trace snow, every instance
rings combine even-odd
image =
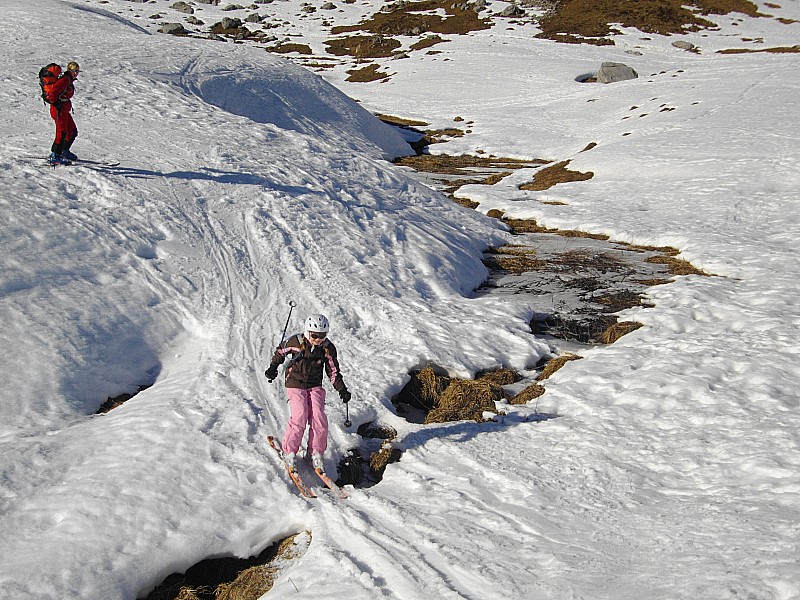
[[[800,598],[800,420],[797,304],[800,164],[797,54],[714,54],[715,49],[743,46],[740,38],[764,38],[763,47],[795,45],[800,25],[733,15],[719,18],[720,30],[679,36],[703,48],[699,55],[674,49],[669,38],[627,31],[615,47],[564,45],[532,38],[534,26],[500,24],[437,46],[442,53],[386,62],[390,81],[349,85],[344,63],[319,75],[255,46],[159,36],[146,17],[172,2],[4,0],[1,103],[5,107],[0,144],[0,374],[0,597],[133,599],[206,557],[252,555],[289,534],[311,531],[310,550],[281,574],[269,598]],[[511,239],[498,222],[482,215],[491,209],[645,245],[671,245],[712,277],[689,276],[649,290],[654,309],[631,308],[620,315],[645,325],[609,347],[588,349],[548,380],[537,410],[556,417],[541,422],[534,406],[507,406],[497,422],[414,425],[394,414],[390,399],[408,381],[408,369],[432,361],[459,377],[500,365],[529,370],[550,348],[529,333],[530,307],[522,297],[471,294],[487,275],[480,254]],[[397,429],[402,458],[374,488],[352,489],[348,500],[298,498],[264,439],[281,433],[288,416],[283,385],[267,383],[262,373],[287,321],[289,299],[298,303],[289,332],[311,311],[327,314],[352,399],[347,430],[343,406],[330,388],[328,471],[358,442],[357,425],[377,420]],[[594,172],[594,178],[535,193],[518,190],[536,170],[524,169],[492,186],[466,186],[459,193],[481,203],[476,212],[460,207],[385,160],[409,151],[400,134],[369,115],[371,110],[451,126],[456,115],[473,122],[472,133],[431,150],[571,161],[569,169]],[[45,155],[53,125],[39,99],[35,73],[44,64],[76,58],[82,66],[74,104],[80,157],[120,159],[120,167],[48,169],[19,155]],[[641,78],[604,87],[575,81],[609,60],[632,65]],[[313,19],[296,19],[294,33],[319,50],[322,38]],[[94,414],[105,398],[151,386],[106,416]],[[353,21],[376,6],[367,1],[326,17]],[[800,5],[786,2],[761,11],[800,20]],[[290,20],[298,1],[262,6]]]

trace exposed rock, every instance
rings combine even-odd
[[[690,51],[694,50],[697,47],[693,44],[682,40],[678,40],[671,43],[672,46],[683,50]]]
[[[184,35],[188,33],[181,23],[164,23],[158,30],[159,33],[169,34],[176,35]]]
[[[190,5],[183,1],[179,1],[174,3],[169,7],[177,11],[188,14],[194,14],[194,9]]]
[[[262,16],[256,13],[251,13],[245,20],[246,22],[253,23],[259,23],[263,20]]]
[[[601,83],[610,83],[639,78],[635,70],[625,64],[612,62],[603,62],[597,76],[597,81]]]
[[[219,29],[226,30],[237,29],[242,26],[242,21],[237,18],[233,18],[225,17],[218,23],[214,26],[215,30],[219,26]]]
[[[499,15],[503,17],[521,17],[526,15],[525,10],[521,8],[515,4],[511,4],[504,9]]]

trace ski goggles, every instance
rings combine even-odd
[[[318,340],[326,338],[327,334],[326,332],[309,332],[309,335],[310,339]]]

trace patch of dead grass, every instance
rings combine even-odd
[[[570,170],[566,168],[571,161],[567,160],[550,166],[542,168],[535,174],[533,182],[520,185],[518,189],[530,191],[544,191],[560,183],[572,182],[590,180],[594,175],[593,171],[584,173]]]
[[[416,51],[429,48],[435,45],[441,43],[449,41],[446,40],[437,35],[432,35],[434,36],[429,36],[418,41],[411,45],[410,49]]]
[[[566,237],[587,238],[601,240],[608,240],[609,236],[602,234],[594,234],[577,230],[566,230],[547,228],[538,224],[535,219],[522,219],[508,218],[500,216],[501,220],[510,227],[513,234],[532,233],[550,233]]]
[[[480,379],[472,380],[453,378],[436,372],[433,367],[426,367],[420,370],[412,372],[410,380],[392,402],[399,406],[403,404],[425,411],[424,424],[448,422],[462,420],[484,421],[483,412],[498,413],[495,403],[504,399],[505,395],[500,380],[510,380],[519,376],[513,370],[502,370],[482,373]]]
[[[539,19],[539,25],[542,30],[538,37],[572,43],[613,44],[613,40],[606,37],[619,32],[613,28],[615,24],[635,28],[646,33],[669,35],[716,28],[716,24],[700,15],[722,15],[737,12],[753,17],[769,16],[758,13],[758,6],[747,0],[563,0],[552,10]]]
[[[483,412],[498,413],[495,403],[504,399],[502,387],[489,381],[476,381],[453,379],[443,392],[435,406],[427,415],[424,422],[428,424],[465,420],[484,421]]]
[[[334,27],[331,31],[334,35],[356,31],[364,31],[382,35],[398,35],[409,36],[424,33],[447,34],[466,34],[472,31],[487,29],[492,25],[488,19],[482,19],[477,12],[462,3],[457,3],[450,0],[423,0],[418,2],[401,2],[385,6],[383,10],[356,25]]]
[[[536,250],[527,246],[523,246],[508,245],[500,248],[486,250],[487,255],[483,261],[486,266],[491,269],[499,268],[511,273],[519,274],[539,270],[544,266],[544,262],[535,258]]]
[[[649,263],[666,265],[670,274],[675,275],[694,275],[711,276],[711,275],[695,267],[685,260],[676,258],[673,256],[665,256],[657,256],[649,257],[644,261]]]
[[[203,560],[187,569],[185,573],[171,575],[147,596],[145,600],[256,600],[270,590],[281,567],[280,563],[297,559],[305,553],[311,541],[311,532],[305,531],[289,537],[265,550],[256,557],[241,559],[230,557]]]
[[[632,321],[624,321],[616,323],[608,328],[600,337],[598,341],[603,344],[612,344],[625,335],[644,326],[640,323]]]
[[[386,467],[390,464],[399,461],[401,456],[400,450],[393,447],[389,442],[385,442],[378,451],[372,453],[369,459],[369,465],[370,475],[374,481],[380,481],[384,474]]]
[[[536,383],[535,383],[528,386],[519,393],[508,400],[509,403],[513,405],[525,404],[532,400],[537,398],[544,394],[546,391],[544,387]]]
[[[538,164],[546,164],[548,161],[534,160],[530,161],[519,159],[492,157],[483,157],[471,155],[459,155],[455,156],[445,155],[422,154],[414,156],[402,157],[395,160],[395,164],[407,166],[419,171],[430,173],[457,175],[467,175],[471,173],[470,169],[519,169]],[[424,133],[430,134],[435,138],[442,135],[455,136],[465,135],[460,129],[448,129]],[[504,172],[502,176],[508,176]]]
[[[401,47],[401,43],[393,38],[381,35],[373,35],[371,36],[359,35],[342,38],[329,40],[325,42],[328,53],[338,56],[350,55],[357,59],[376,58],[383,58],[391,56],[394,51]]]
[[[387,79],[392,76],[388,73],[379,71],[379,65],[375,64],[371,64],[360,69],[356,69],[347,71],[348,75],[346,81],[351,82],[366,83],[374,81]]]
[[[383,114],[378,114],[377,117],[382,121],[388,124],[406,128],[428,126],[429,123],[422,121],[409,119]]]
[[[484,371],[477,373],[475,378],[476,380],[485,381],[501,386],[515,383],[521,380],[522,376],[515,369],[509,368],[502,368],[492,370]]]
[[[313,53],[311,49],[307,44],[293,43],[284,43],[271,47],[267,49],[269,52],[282,54],[295,53],[306,55],[310,55]]]
[[[797,45],[789,47],[779,47],[767,48],[753,49],[735,48],[718,50],[717,53],[722,54],[762,53],[772,53],[776,54],[793,53],[800,53],[800,45]]]
[[[543,381],[547,379],[569,362],[582,359],[582,357],[574,354],[568,353],[554,358],[547,362],[542,371],[536,379],[536,381]]]

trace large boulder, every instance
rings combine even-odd
[[[182,1],[177,1],[169,7],[177,11],[187,14],[194,14],[194,9],[190,5]]]
[[[637,72],[633,69],[625,64],[612,62],[603,62],[600,69],[597,74],[597,81],[601,83],[610,83],[639,78]]]
[[[175,35],[184,35],[188,33],[188,32],[181,23],[164,23],[158,30],[159,34],[160,33]]]

